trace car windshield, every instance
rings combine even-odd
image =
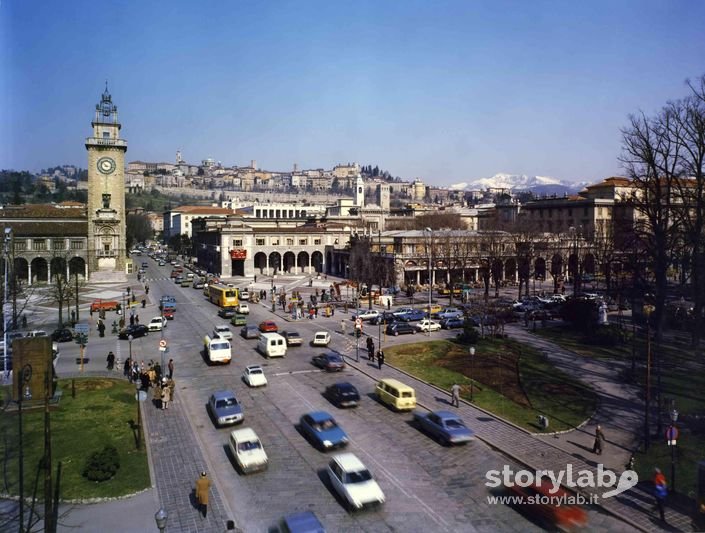
[[[298,338],[299,336],[299,334],[295,332],[291,332],[287,334],[287,337],[292,338]]]
[[[464,428],[465,426],[463,422],[459,419],[447,419],[445,422],[445,426],[448,428],[453,429],[457,429]]]
[[[313,426],[314,430],[318,432],[334,429],[337,425],[334,420],[330,419],[318,423],[314,423]]]
[[[260,369],[250,369],[249,372],[252,375],[258,375],[263,373],[264,372]]]
[[[211,345],[211,350],[225,350],[229,349],[229,344],[225,343],[214,343],[212,344]]]
[[[236,398],[232,397],[230,398],[226,398],[217,400],[216,403],[216,407],[219,408],[223,408],[235,406],[238,404]]]
[[[218,327],[217,326],[216,331],[220,333],[225,333],[229,332],[228,328],[226,327]]]
[[[329,362],[332,362],[337,363],[342,361],[342,359],[339,355],[331,354],[327,356]]]
[[[355,472],[349,472],[345,474],[345,484],[352,484],[359,483],[371,480],[372,476],[368,470],[362,470]]]
[[[239,443],[238,448],[239,451],[248,451],[257,449],[261,448],[261,445],[259,441],[247,441],[249,442],[245,442]]]

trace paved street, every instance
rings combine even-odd
[[[311,355],[321,351],[306,346],[290,348],[286,358],[266,360],[255,351],[256,341],[234,337],[233,346],[234,361],[228,366],[207,366],[200,354],[203,334],[210,333],[215,324],[227,322],[216,315],[217,308],[204,299],[201,290],[177,287],[151,262],[149,276],[150,291],[147,309],[138,309],[142,323],[159,313],[155,303],[163,293],[177,296],[177,315],[164,332],[176,364],[175,377],[178,388],[170,410],[159,411],[147,400],[143,411],[156,492],[153,498],[169,512],[168,531],[223,531],[229,519],[243,531],[265,531],[286,514],[301,510],[314,510],[329,531],[529,531],[542,529],[516,509],[488,503],[484,477],[487,470],[507,465],[518,471],[522,464],[559,469],[576,458],[553,446],[464,403],[460,410],[464,419],[482,438],[463,447],[445,449],[410,425],[411,415],[394,413],[377,402],[372,393],[379,375],[413,383],[411,378],[388,366],[381,372],[362,359],[355,363],[356,342],[352,335],[340,335],[340,320],[350,316],[339,312],[333,317],[286,323],[283,316],[276,315],[280,328],[295,329],[308,341],[316,330],[329,330],[334,337],[331,347],[348,355],[349,368],[341,374],[327,374],[310,365]],[[388,500],[379,510],[352,514],[345,511],[321,474],[330,456],[314,449],[296,429],[299,416],[313,410],[327,410],[333,414],[352,439],[348,449],[359,456],[379,482]],[[248,476],[238,475],[226,451],[229,428],[215,428],[204,407],[210,392],[223,388],[234,389],[243,405],[245,420],[242,427],[252,427],[259,435],[270,458],[269,471]],[[100,340],[92,326],[85,374],[105,373],[105,355],[110,348],[123,361],[127,356],[129,343],[110,336]],[[643,517],[642,522],[632,521],[647,530],[658,527],[640,511],[627,512],[618,505],[611,515],[593,506],[588,510],[590,530],[633,531],[634,526],[617,520],[619,515]],[[354,410],[337,410],[321,394],[327,385],[343,380],[352,382],[362,393],[362,404]],[[192,492],[197,474],[205,468],[213,480],[208,518],[202,521],[193,505]],[[447,408],[447,393],[416,381],[415,388],[422,408]],[[266,388],[250,390],[239,380],[244,366],[254,363],[263,364],[270,384]],[[159,359],[158,332],[132,342],[133,356],[138,360]],[[58,370],[60,376],[76,375],[77,345],[63,344]],[[272,317],[269,301],[251,305],[250,324]],[[422,341],[422,335],[383,339],[387,343]],[[279,279],[277,285],[303,285],[307,279]],[[64,522],[65,528],[73,525],[70,514]],[[437,332],[434,338],[455,333]],[[153,527],[153,511],[148,520]],[[117,504],[105,503],[107,509]]]

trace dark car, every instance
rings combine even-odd
[[[233,392],[228,390],[215,391],[210,397],[208,404],[208,408],[213,416],[217,426],[240,423],[243,421],[244,417],[241,406]]]
[[[420,429],[427,433],[442,444],[447,445],[464,443],[474,439],[474,434],[456,414],[448,411],[438,411],[427,413],[414,413],[414,421]]]
[[[219,317],[227,319],[230,319],[234,317],[236,313],[236,308],[234,307],[223,307],[217,313]]]
[[[260,332],[259,327],[252,325],[245,325],[240,331],[241,336],[246,339],[255,339],[259,338]]]
[[[414,321],[418,321],[426,318],[426,312],[422,310],[418,309],[414,309],[400,315],[397,315],[397,317],[400,321],[409,322]]]
[[[333,352],[329,352],[312,357],[312,363],[316,366],[330,372],[344,370],[345,366],[345,362],[341,355]]]
[[[52,340],[58,342],[68,342],[73,340],[73,334],[71,330],[67,328],[59,328],[54,331],[51,335]]]
[[[149,331],[147,326],[143,324],[137,324],[126,327],[119,334],[119,339],[128,339],[129,336],[136,338],[147,336]]]
[[[453,329],[460,328],[464,327],[465,321],[463,318],[447,318],[440,321],[441,329]]]
[[[325,529],[315,514],[311,511],[301,511],[285,516],[282,520],[281,527],[277,529],[278,533],[325,533]]]
[[[325,391],[325,395],[332,403],[338,407],[350,407],[357,406],[360,400],[359,394],[356,388],[351,383],[345,382],[339,382],[327,387]]]
[[[389,311],[385,311],[376,317],[372,318],[369,322],[371,325],[388,324],[399,321],[393,313]]]
[[[397,322],[387,326],[386,331],[387,334],[397,336],[401,334],[415,334],[418,330],[413,326],[406,322]]]
[[[320,411],[304,414],[300,419],[300,426],[302,433],[310,439],[316,447],[322,450],[326,450],[346,446],[349,440],[345,432],[337,423],[330,413]]]
[[[284,331],[280,333],[286,340],[287,346],[301,346],[303,343],[303,339],[298,332],[291,331]]]

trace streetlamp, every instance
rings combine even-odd
[[[470,401],[472,402],[474,398],[474,388],[473,384],[474,376],[474,359],[475,351],[476,351],[474,346],[470,346],[469,351],[470,358],[471,372],[470,378],[471,382],[470,384],[471,388],[470,393],[471,391]]]
[[[155,515],[155,520],[160,533],[164,532],[167,524],[168,514],[166,510],[161,507]]]
[[[18,428],[19,434],[18,436],[19,452],[19,529],[20,533],[24,532],[24,463],[23,433],[22,418],[22,409],[23,399],[28,401],[32,399],[31,391],[29,385],[32,375],[32,368],[31,364],[25,364],[22,369],[18,381],[18,395],[17,399],[18,405]]]
[[[645,392],[645,408],[644,412],[645,428],[644,438],[645,450],[648,450],[650,443],[650,432],[649,413],[650,407],[651,387],[650,383],[651,377],[651,353],[650,330],[650,316],[656,307],[652,305],[647,304],[643,306],[643,312],[646,318],[647,326],[647,352],[646,369]]]
[[[671,478],[672,490],[675,491],[676,484],[675,469],[675,450],[677,443],[677,430],[674,424],[678,421],[679,412],[674,408],[670,413],[671,424],[667,433],[668,444],[671,449]]]
[[[433,230],[429,227],[425,227],[424,232],[429,232],[428,251],[428,282],[429,286],[428,297],[428,320],[429,318],[428,334],[429,338],[431,335],[431,329],[430,325],[432,298],[432,272],[431,268],[432,260],[432,250],[431,248],[432,244]]]
[[[8,337],[7,333],[8,327],[7,311],[8,307],[8,282],[9,274],[10,246],[12,238],[12,228],[6,226],[5,230],[4,247],[4,283],[3,310],[2,314],[3,322],[3,367],[6,377],[9,377],[9,372],[10,348],[8,345]]]

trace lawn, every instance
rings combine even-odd
[[[71,398],[71,380],[59,380],[59,388],[64,390],[59,405],[51,410],[51,424],[53,475],[56,480],[56,464],[61,461],[61,479],[60,498],[65,500],[89,498],[114,497],[133,493],[151,486],[146,452],[143,444],[140,450],[136,450],[136,441],[133,429],[136,419],[135,387],[122,380],[92,378],[75,380],[76,397]],[[42,475],[38,470],[44,447],[44,409],[23,410],[24,490],[26,496],[32,494],[37,478],[39,482],[38,495],[42,493]],[[4,464],[3,491],[18,495],[18,419],[16,410],[3,412],[0,418],[0,433],[7,437],[0,440],[0,450]],[[119,451],[120,467],[113,479],[102,482],[89,481],[80,474],[87,459],[93,452],[102,450],[107,444],[111,444]]]
[[[452,341],[435,341],[423,343],[402,345],[385,349],[385,354],[389,363],[439,387],[448,390],[456,382],[461,385],[463,398],[468,400],[472,397],[475,404],[531,431],[538,431],[537,417],[540,413],[550,419],[550,430],[563,430],[575,427],[591,416],[597,406],[597,397],[591,389],[572,377],[554,368],[542,354],[531,348],[508,339],[493,339],[485,338],[475,345],[476,351],[471,365],[468,346]]]

